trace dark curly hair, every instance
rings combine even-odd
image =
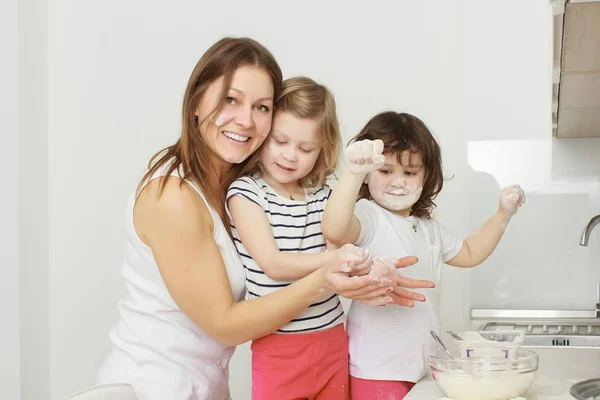
[[[420,119],[408,113],[398,113],[390,111],[375,115],[349,143],[356,141],[381,139],[384,143],[384,153],[395,154],[401,166],[401,153],[406,150],[420,154],[425,170],[425,176],[423,189],[420,199],[412,206],[411,214],[417,217],[429,219],[433,210],[436,206],[434,200],[442,189],[443,183],[443,172],[440,146],[430,131]],[[371,199],[368,186],[364,183],[359,192],[358,199]]]

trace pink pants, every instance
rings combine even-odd
[[[256,340],[251,344],[252,354],[252,400],[349,400],[348,375],[348,339],[344,328],[342,324],[328,330],[299,334],[272,334]]]
[[[350,376],[350,400],[401,400],[405,397],[415,384],[411,382],[397,381],[366,380]]]

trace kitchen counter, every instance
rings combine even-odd
[[[532,384],[526,393],[521,396],[528,400],[576,400],[569,393],[571,386],[576,383],[585,380],[600,377],[600,347],[587,348],[583,347],[532,347],[522,346],[539,354],[539,368]],[[426,377],[419,382],[409,393],[405,400],[438,400],[445,397],[429,373]],[[530,323],[562,324],[566,326],[577,324],[578,325],[598,324],[599,319],[581,319],[551,320],[531,320]],[[476,330],[481,329],[486,320],[472,320],[471,329]],[[492,319],[491,322],[507,322],[500,319]],[[455,345],[451,340],[449,345]],[[514,317],[512,314],[505,317]],[[526,320],[519,320],[521,323]]]
[[[570,387],[575,383],[583,379],[575,377],[571,378],[558,378],[538,373],[528,391],[522,397],[528,400],[575,400],[569,393]],[[428,376],[419,382],[409,393],[405,400],[437,400],[443,398],[444,396],[429,373]]]

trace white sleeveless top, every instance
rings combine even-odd
[[[122,382],[131,384],[140,400],[180,400],[225,400],[229,398],[228,377],[228,364],[236,347],[225,346],[212,338],[195,324],[176,304],[169,293],[162,278],[151,249],[141,241],[134,229],[133,212],[138,192],[136,191],[129,200],[126,213],[126,237],[125,258],[122,271],[126,281],[127,296],[119,304],[120,320],[110,333],[112,348],[110,355],[99,371],[98,378],[99,383]],[[213,237],[220,250],[229,278],[234,299],[242,301],[244,295],[245,272],[235,246],[231,240],[218,214],[208,203],[199,188],[192,182],[186,181],[205,201],[214,222]],[[153,176],[150,180],[165,175],[164,169]],[[170,175],[180,176],[177,170]]]

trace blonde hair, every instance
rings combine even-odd
[[[276,101],[275,112],[287,112],[297,117],[318,121],[318,136],[321,146],[321,150],[314,167],[308,175],[299,180],[300,185],[304,187],[319,187],[324,185],[328,177],[334,173],[337,168],[340,156],[341,140],[334,96],[328,88],[307,77],[300,76],[287,79],[283,81],[281,93]]]
[[[226,175],[216,178],[215,167],[211,162],[209,149],[200,133],[201,122],[195,116],[195,112],[202,97],[210,85],[223,76],[223,85],[217,105],[207,118],[211,118],[220,111],[225,101],[235,71],[242,66],[255,66],[262,69],[268,73],[273,83],[275,99],[281,91],[282,74],[280,68],[272,54],[258,42],[249,38],[223,38],[210,47],[198,61],[189,79],[184,95],[182,111],[182,132],[176,143],[156,153],[149,162],[148,171],[142,179],[138,188],[161,168],[166,167],[166,178],[162,180],[159,186],[160,195],[171,173],[179,168],[183,170],[183,179],[196,182],[210,204],[217,210],[228,230],[229,220],[225,210],[225,194],[230,183],[258,163],[259,149],[242,163],[233,165]]]

